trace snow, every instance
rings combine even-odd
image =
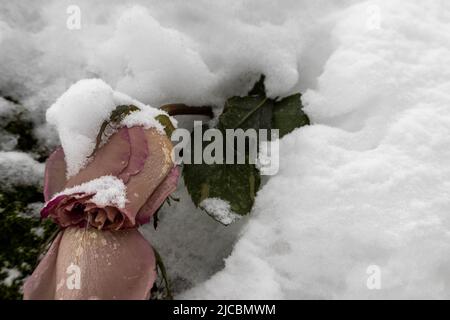
[[[44,165],[36,161],[28,154],[22,152],[8,151],[9,152],[0,151],[0,180],[3,188],[9,189],[19,185],[42,185],[44,170]]]
[[[77,82],[70,87],[47,111],[47,122],[56,127],[65,154],[67,165],[67,173],[69,177],[74,175],[80,171],[87,163],[90,155],[94,149],[98,133],[103,122],[109,120],[111,113],[117,106],[134,104],[141,110],[135,113],[128,115],[123,121],[123,125],[128,127],[140,125],[146,128],[155,127],[162,133],[164,133],[163,126],[153,117],[165,113],[137,101],[120,92],[115,92],[110,86],[100,79],[85,79]]]
[[[2,97],[0,97],[0,117],[5,117],[11,114],[12,113],[14,108],[13,104]]]
[[[249,217],[244,217],[226,227],[216,221],[203,211],[195,207],[185,187],[182,179],[180,179],[178,190],[172,196],[180,201],[171,201],[169,206],[167,202],[158,213],[159,224],[155,230],[152,224],[143,225],[140,230],[152,245],[160,253],[170,278],[171,286],[174,293],[179,293],[207,279],[223,268],[223,259],[230,255],[234,244],[243,224],[247,221]]]
[[[126,193],[126,187],[122,180],[113,176],[103,176],[96,179],[91,180],[80,185],[65,189],[61,192],[53,196],[53,199],[63,195],[71,195],[79,193],[88,194],[93,194],[93,197],[89,200],[100,207],[113,206],[120,208],[124,208],[127,202]]]
[[[450,61],[450,4],[445,1],[370,0],[366,1],[235,1],[107,2],[77,1],[82,13],[82,28],[76,31],[65,29],[67,1],[49,0],[46,4],[1,2],[0,10],[0,92],[18,98],[35,116],[41,142],[54,146],[55,135],[42,120],[44,111],[77,80],[88,78],[100,78],[110,85],[100,96],[96,109],[117,97],[116,90],[154,107],[167,103],[220,106],[227,97],[246,93],[261,72],[267,76],[266,85],[270,96],[281,96],[300,91],[313,125],[295,131],[280,140],[279,174],[270,178],[257,195],[255,207],[251,215],[224,227],[193,206],[182,183],[179,188],[180,202],[163,208],[157,232],[145,225],[142,231],[162,255],[179,298],[450,298],[449,220],[450,156]],[[381,290],[369,290],[367,269],[374,265],[379,266],[381,273]],[[74,148],[70,153],[73,159],[72,174],[84,159]],[[87,129],[77,139],[92,146],[92,132]],[[108,112],[97,109],[93,117],[98,121]],[[8,158],[8,169],[16,173],[14,158]],[[80,122],[61,126],[63,131]],[[75,108],[76,117],[84,116]]]
[[[18,214],[20,217],[27,218],[34,218],[38,219],[41,217],[40,213],[44,205],[44,203],[40,202],[32,202],[34,203],[29,203],[24,211],[25,212],[21,212]]]
[[[68,176],[73,176],[82,168],[86,165],[89,156],[95,147],[96,137],[104,120],[108,119],[111,113],[115,108],[112,88],[101,80],[97,79],[91,79],[87,80],[81,80],[69,88],[47,111],[47,122],[55,126],[58,131],[61,144],[64,150],[66,159]]]
[[[2,268],[2,273],[7,273],[7,275],[5,279],[3,279],[2,283],[7,286],[11,286],[13,284],[14,280],[21,276],[21,273],[18,269],[14,268]]]
[[[234,222],[240,218],[240,216],[231,210],[230,204],[226,201],[219,198],[207,198],[202,201],[199,205],[199,207],[205,210],[216,220],[224,225],[228,225]]]
[[[162,124],[155,119],[155,117],[162,114],[168,116],[165,112],[145,105],[141,106],[143,107],[139,107],[141,110],[133,112],[128,115],[121,121],[121,125],[125,126],[129,128],[136,126],[141,126],[145,128],[145,129],[154,128],[161,134],[165,134],[164,128]],[[176,129],[177,122],[174,118],[170,117],[171,121]]]
[[[442,2],[377,1],[381,14],[380,29],[364,29],[367,3],[355,5],[342,12],[331,31],[332,52],[326,62],[315,86],[307,90],[302,99],[315,125],[297,130],[280,141],[280,170],[277,176],[271,178],[259,193],[252,215],[223,270],[204,283],[183,294],[182,298],[375,298],[449,298],[450,238],[449,226],[450,136],[450,70],[444,67],[450,60],[450,7]],[[370,290],[367,286],[368,268],[374,264],[381,272],[381,290]]]
[[[38,227],[36,228],[32,228],[31,231],[34,235],[40,238],[44,238],[43,237],[45,234],[45,229],[42,227]]]
[[[12,151],[16,147],[18,140],[17,136],[8,132],[1,128],[0,129],[0,150],[5,151]],[[3,122],[4,120],[14,116],[15,112],[14,104],[0,96],[0,122]]]

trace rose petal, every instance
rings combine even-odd
[[[40,213],[42,218],[46,218],[53,213],[56,208],[60,203],[62,201],[67,198],[67,195],[61,195],[57,197],[46,203],[46,204]]]
[[[172,168],[173,164],[171,158],[172,144],[168,137],[159,133],[154,129],[145,130],[148,148],[150,151],[144,166],[139,174],[131,177],[127,184],[127,199],[130,201],[126,204],[125,211],[129,216],[129,218],[134,224],[136,215],[147,200],[165,178]]]
[[[130,140],[131,152],[129,160],[128,165],[124,170],[119,176],[125,184],[129,181],[130,177],[136,175],[141,171],[145,164],[146,160],[148,156],[149,150],[147,146],[147,141],[145,133],[143,127],[137,126],[139,127],[133,127],[128,130]]]
[[[104,210],[98,210],[96,215],[95,216],[94,220],[92,223],[97,229],[101,230],[103,227],[107,219],[107,218],[106,214]]]
[[[99,206],[92,202],[91,203],[92,194],[76,193],[77,194],[65,195],[61,195],[48,202],[41,211],[41,217],[44,218],[50,217],[56,223],[62,227],[77,226],[84,226],[89,223],[93,226],[100,229],[117,230],[123,228],[134,228],[135,222],[128,219],[128,214],[122,210],[112,206]]]
[[[34,271],[32,275],[28,277],[23,287],[24,296],[24,300],[45,300],[54,299],[54,295],[56,288],[56,264],[59,246],[62,238],[63,232],[59,232],[46,254],[40,262],[38,266]]]
[[[131,228],[135,226],[137,214],[141,224],[149,221],[151,216],[159,207],[167,196],[175,190],[179,174],[177,168],[174,169],[171,157],[172,144],[166,135],[162,135],[155,129],[143,130],[141,126],[128,129],[121,129],[96,153],[92,162],[84,169],[68,181],[66,187],[70,187],[74,185],[84,183],[86,179],[93,179],[106,174],[118,174],[127,181],[127,202],[125,208],[112,208],[107,210],[103,207],[91,203],[92,194],[73,194],[65,196],[60,196],[48,202],[42,211],[42,217],[51,216],[55,221],[64,227],[89,223],[93,226],[100,229],[108,229]],[[121,159],[122,163],[118,166],[113,164]],[[121,152],[121,148],[126,148],[127,152]]]
[[[71,227],[64,230],[52,245],[52,250],[48,252],[35,271],[25,284],[24,289],[24,299],[148,299],[151,289],[156,278],[155,256],[152,247],[135,228],[117,231],[99,231],[93,228],[83,228]],[[79,276],[79,288],[77,284],[77,276]]]
[[[86,219],[86,215],[84,213],[84,205],[91,197],[91,195],[79,194],[78,192],[77,194],[67,195],[61,195],[49,201],[41,211],[41,217],[44,218],[51,217],[53,221],[59,224],[60,226],[65,227],[74,225],[78,225]]]
[[[141,208],[138,213],[136,220],[139,224],[144,224],[149,222],[151,217],[156,211],[162,205],[165,200],[172,192],[176,190],[180,173],[179,169],[176,165],[170,172],[164,180],[152,194],[147,200],[145,204]]]
[[[130,139],[127,128],[122,128],[110,137],[109,141],[96,152],[92,161],[82,170],[67,181],[66,188],[69,188],[92,180],[107,175],[118,176],[127,166],[130,158],[131,152]]]
[[[49,201],[53,195],[63,190],[65,185],[67,181],[66,176],[66,168],[65,155],[62,147],[58,147],[48,158],[46,162],[44,181],[44,195],[45,201]]]
[[[108,206],[104,208],[108,218],[109,221],[110,219],[110,222],[114,222],[116,217],[117,211],[117,209],[113,207],[109,206]]]

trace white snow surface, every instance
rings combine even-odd
[[[18,269],[14,268],[2,268],[2,272],[8,273],[7,274],[6,278],[2,280],[2,283],[7,286],[11,286],[13,284],[14,280],[21,276],[22,275],[20,271]]]
[[[18,185],[42,185],[44,174],[44,164],[40,163],[35,160],[28,154],[22,152],[10,151],[6,152],[4,151],[0,151],[0,180],[3,188],[12,188]]]
[[[197,105],[220,104],[231,95],[244,94],[261,72],[267,76],[266,85],[270,96],[281,96],[300,91],[313,125],[295,131],[280,141],[280,170],[260,189],[252,215],[226,228],[194,208],[183,188],[176,192],[183,195],[180,202],[165,208],[157,232],[146,226],[143,231],[161,253],[172,277],[178,285],[177,298],[450,298],[450,147],[450,2],[437,0],[301,1],[97,1],[77,0],[82,14],[82,29],[73,31],[66,28],[66,8],[72,1],[48,0],[41,3],[31,1],[0,1],[0,90],[16,97],[39,117],[72,83],[84,78],[101,78],[113,88],[152,106],[175,102]],[[381,290],[369,290],[367,269],[374,265],[379,266]],[[37,132],[45,143],[55,144],[55,134],[43,123]]]
[[[126,116],[122,121],[124,126],[132,127],[133,126],[156,127],[160,132],[164,134],[163,126],[153,118],[160,114],[167,114],[162,111],[152,108],[137,101],[120,92],[116,92],[108,85],[103,81],[99,79],[85,79],[79,81],[70,87],[47,111],[47,122],[56,127],[65,155],[67,166],[67,173],[69,177],[74,175],[87,164],[90,155],[94,149],[98,133],[103,122],[109,119],[112,111],[119,105],[128,105],[132,104],[142,109]]]
[[[124,208],[127,202],[126,193],[126,187],[122,180],[113,176],[103,176],[98,178],[70,188],[65,189],[53,196],[53,199],[62,195],[71,195],[79,193],[88,194],[94,194],[90,201],[101,207],[110,206],[114,206],[118,208]]]
[[[379,5],[381,21],[378,29],[365,28],[367,3],[355,5],[340,13],[330,32],[330,41],[333,48],[314,87],[308,89],[302,99],[315,125],[298,130],[281,140],[280,171],[259,192],[252,215],[224,268],[209,280],[181,296],[189,298],[450,298],[450,292],[450,231],[450,147],[450,69],[445,67],[450,61],[450,6],[443,2],[380,1],[369,3]],[[381,290],[369,290],[367,270],[372,265],[379,266]]]
[[[3,116],[7,116],[12,113],[14,107],[13,104],[2,97],[0,97],[0,117]]]
[[[230,203],[226,201],[219,198],[208,198],[203,200],[199,205],[199,207],[205,210],[215,219],[219,222],[225,225],[228,225],[234,222],[240,218],[240,216],[231,210]]]

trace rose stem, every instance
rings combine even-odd
[[[170,116],[183,115],[204,115],[213,118],[214,115],[212,111],[212,108],[208,106],[194,107],[188,106],[184,104],[167,104],[160,107],[163,111],[167,112]]]

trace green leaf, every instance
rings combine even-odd
[[[253,165],[247,164],[234,165],[228,164],[216,164],[212,165],[200,164],[190,164],[184,166],[183,175],[187,189],[191,196],[194,203],[198,206],[204,199],[211,198],[219,198],[228,201],[232,211],[240,215],[245,215],[250,212],[253,205],[255,196],[260,184],[260,178],[258,170]]]
[[[170,138],[175,128],[172,123],[169,117],[165,115],[162,114],[155,117],[156,120],[161,123],[161,124],[164,128],[166,135]]]
[[[254,87],[249,91],[248,95],[250,96],[255,95],[266,96],[264,81],[265,81],[265,75],[261,75],[259,80],[255,83]]]
[[[88,157],[92,157],[98,149],[99,148],[102,141],[102,138],[106,129],[110,124],[115,125],[122,121],[125,117],[133,112],[141,110],[139,108],[133,105],[119,105],[112,111],[109,120],[103,122],[97,135],[96,140],[96,144],[93,151]]]
[[[256,129],[280,129],[280,137],[299,127],[309,124],[309,120],[306,114],[302,111],[301,98],[300,94],[293,95],[278,101],[268,98],[265,92],[264,75],[259,80],[250,91],[248,96],[242,97],[233,97],[227,100],[223,112],[219,117],[216,127],[224,133],[226,129]],[[242,215],[246,215],[251,211],[255,197],[260,185],[260,174],[254,165],[247,163],[245,164],[185,164],[183,173],[185,184],[194,203],[198,206],[207,198],[219,198],[228,202],[233,212]],[[230,151],[224,145],[224,155]],[[245,155],[248,160],[248,148]],[[213,213],[207,213],[214,217]]]
[[[208,198],[219,198],[226,201],[230,204],[230,209],[235,213],[241,215],[246,215],[251,211],[255,197],[260,185],[260,175],[255,166],[247,162],[244,164],[215,164],[211,165],[203,164],[185,164],[183,172],[184,181],[194,203],[199,206],[202,201]],[[270,129],[272,124],[272,117],[273,101],[265,96],[264,81],[264,76],[261,76],[260,80],[256,83],[249,96],[241,97],[233,97],[227,100],[223,111],[218,120],[217,128],[224,133],[226,129],[243,129],[244,131],[248,129]],[[227,152],[234,151],[229,149],[228,151],[224,145],[224,158]],[[213,214],[204,209],[204,210],[214,218]],[[248,150],[246,150],[246,156],[248,159]],[[202,146],[205,148],[206,144]]]
[[[272,126],[275,129],[279,129],[280,138],[287,134],[291,132],[295,129],[310,124],[310,121],[307,115],[302,110],[301,94],[295,94],[282,99],[275,103],[273,111]]]
[[[251,128],[258,130],[259,129],[270,129],[271,127],[272,112],[273,106],[273,101],[264,96],[249,96],[245,97],[234,97],[227,100],[224,111],[220,117],[218,126],[220,130],[229,129],[234,129],[241,128],[245,130]]]
[[[132,105],[118,105],[112,112],[109,121],[112,123],[117,123],[123,120],[125,117],[133,112],[141,110],[136,106]]]

